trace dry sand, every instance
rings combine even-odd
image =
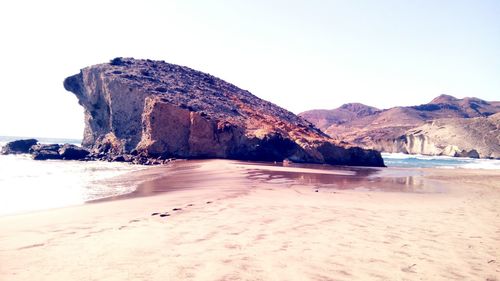
[[[165,177],[145,183],[130,198],[20,215],[0,217],[0,280],[269,280],[500,280],[500,175],[499,171],[375,169],[343,169],[301,173],[301,169],[218,160],[178,162],[164,169]],[[168,211],[171,216],[161,217],[151,213]],[[152,196],[144,196],[168,190],[172,191]]]

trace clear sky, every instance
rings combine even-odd
[[[39,1],[18,0],[0,2],[0,135],[71,137],[81,138],[83,131],[83,111],[72,94],[64,90],[62,82],[65,77],[76,73],[85,66],[105,62],[117,56],[158,59],[210,73],[296,113],[315,108],[334,108],[348,102],[360,102],[381,108],[425,103],[443,92],[457,97],[474,96],[488,100],[500,100],[500,1],[459,0],[447,1],[363,0],[323,1],[315,0],[293,1],[151,1],[94,1]]]

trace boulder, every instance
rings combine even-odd
[[[87,149],[70,144],[64,144],[63,146],[59,148],[58,152],[62,159],[67,160],[81,160],[86,158],[90,153]]]
[[[5,155],[6,154],[18,154],[29,153],[30,148],[38,143],[38,140],[34,139],[23,139],[21,140],[17,140],[7,143],[2,149],[0,153]]]
[[[62,147],[58,144],[39,144],[35,145],[30,148],[30,152],[34,160],[47,160],[62,159],[61,155],[59,153],[59,149]]]
[[[473,149],[471,150],[462,150],[459,155],[456,156],[462,157],[475,158],[477,159],[481,157],[477,151],[478,150]]]

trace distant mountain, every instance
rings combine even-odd
[[[330,110],[312,110],[304,112],[298,115],[304,118],[316,125],[320,129],[324,131],[330,126],[334,124],[340,124],[352,121],[359,118],[371,115],[380,110],[376,108],[359,103],[347,103],[336,109]]]
[[[390,152],[416,153],[430,155],[471,156],[477,156],[483,158],[500,158],[499,125],[498,118],[485,118],[500,112],[500,102],[490,102],[475,98],[466,98],[460,99],[447,95],[441,95],[426,104],[404,107],[395,107],[383,110],[360,104],[348,104],[332,110],[312,110],[299,114],[335,139],[346,141],[359,146]],[[433,132],[439,128],[428,125],[437,123],[441,127],[445,127],[455,133],[449,135]],[[424,143],[419,142],[414,139],[417,135]],[[488,144],[478,145],[479,140]],[[425,130],[416,128],[426,125]],[[466,131],[475,134],[466,136]],[[462,126],[469,129],[461,130]],[[439,123],[432,122],[439,119]],[[489,126],[482,126],[488,122]],[[476,150],[478,155],[471,151]],[[465,119],[475,119],[473,121]]]

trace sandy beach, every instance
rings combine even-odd
[[[371,168],[329,168],[325,166],[286,166],[218,160],[195,161],[179,161],[147,173],[161,173],[162,177],[144,183],[133,194],[83,205],[24,214],[0,217],[0,280],[268,280],[500,280],[500,172],[493,170]]]

